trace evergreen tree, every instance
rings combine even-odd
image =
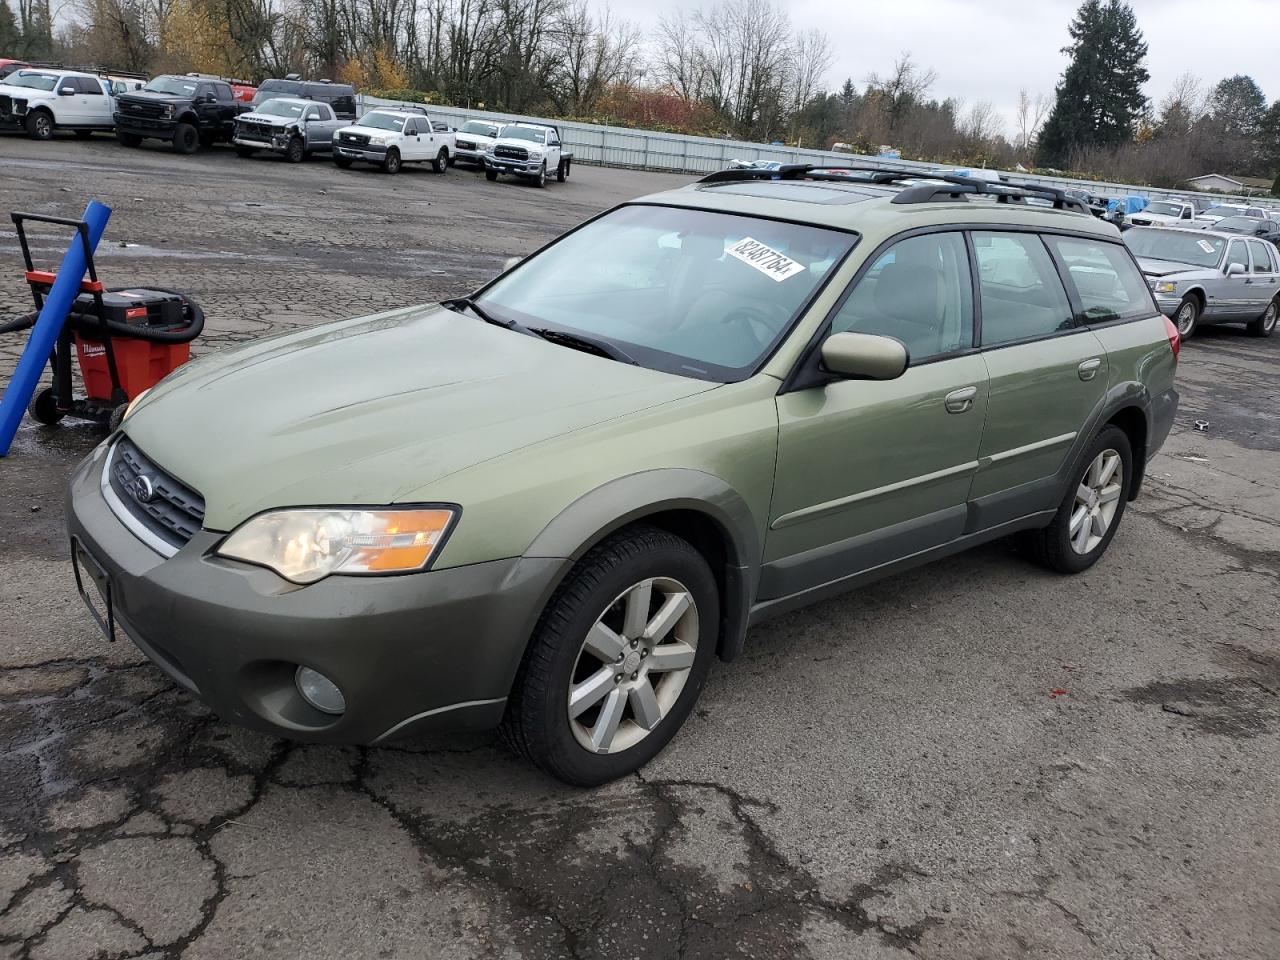
[[[1256,137],[1267,110],[1266,99],[1256,82],[1248,75],[1236,75],[1218,82],[1209,98],[1209,110],[1214,119],[1220,122],[1226,135],[1242,139],[1251,139]]]
[[[21,47],[21,34],[18,28],[15,16],[6,0],[0,0],[0,55],[9,56],[14,56]]]
[[[1065,166],[1076,149],[1119,144],[1134,137],[1136,123],[1147,106],[1141,87],[1150,78],[1144,64],[1148,49],[1130,6],[1120,0],[1084,0],[1068,29],[1073,43],[1062,51],[1071,59],[1057,88],[1055,104],[1038,139],[1042,165]]]

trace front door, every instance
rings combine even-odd
[[[960,231],[918,235],[898,241],[879,255],[847,294],[832,319],[830,332],[849,331],[893,336],[907,345],[911,363],[902,377],[891,381],[840,380],[780,395],[778,464],[759,595],[761,600],[789,595],[915,554],[959,537],[965,528],[966,498],[977,461],[987,403],[987,375],[981,356],[973,351],[973,294],[965,241]]]
[[[979,274],[980,340],[990,381],[987,419],[971,493],[975,528],[991,528],[1055,506],[1061,491],[1056,476],[1105,393],[1108,379],[1106,350],[1090,329],[1077,323],[1075,312],[1044,239],[1031,232],[974,232],[973,239]],[[1072,255],[1074,262],[1064,264],[1064,270],[1079,272],[1082,284],[1100,285],[1108,261],[1088,250]],[[1143,290],[1143,305],[1150,311],[1150,300]]]
[[[1219,275],[1205,282],[1206,301],[1204,317],[1209,320],[1231,320],[1248,318],[1252,308],[1251,297],[1253,292],[1249,274],[1251,266],[1246,240],[1240,238],[1229,242]]]

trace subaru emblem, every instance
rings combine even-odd
[[[150,502],[154,499],[155,493],[154,487],[150,478],[145,475],[139,475],[132,482],[130,486],[133,497],[140,503],[146,504]]]

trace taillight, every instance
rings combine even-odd
[[[1175,324],[1171,321],[1169,317],[1163,317],[1167,336],[1176,363],[1179,357],[1181,341],[1181,337]]]

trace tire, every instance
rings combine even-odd
[[[255,148],[237,145],[234,148],[237,155],[241,158],[249,158],[254,156],[258,152]]]
[[[352,159],[341,157],[336,155],[332,158],[335,164],[339,169],[349,169],[352,165]]]
[[[37,392],[28,405],[28,411],[30,416],[39,423],[51,426],[57,424],[65,414],[57,410],[53,387],[48,387]]]
[[[400,155],[397,150],[393,149],[388,151],[383,161],[382,168],[383,172],[391,175],[395,175],[400,171],[402,164]]]
[[[433,172],[438,174],[446,172],[449,164],[449,156],[447,148],[442,147],[435,158],[431,162],[431,167]]]
[[[124,416],[128,408],[128,404],[124,403],[119,405],[112,409],[108,419],[108,429],[112,434],[119,430],[123,422]]]
[[[84,129],[77,129],[73,131],[76,138],[82,140],[88,140],[92,135],[93,131]]]
[[[564,183],[569,177],[571,160],[562,159],[558,165],[556,175],[558,182]]]
[[[535,181],[535,185],[540,188],[545,187],[547,182],[547,169],[545,161],[544,161],[539,170],[538,175]]]
[[[575,566],[544,608],[519,669],[500,730],[506,745],[547,773],[571,785],[594,786],[631,774],[659,753],[681,727],[695,703],[714,658],[719,632],[719,598],[714,576],[701,554],[689,542],[656,527],[640,525],[624,530],[591,549]],[[643,637],[681,600],[686,607],[668,618],[655,643]],[[570,717],[570,690],[584,693],[576,718]]]
[[[1134,477],[1131,446],[1127,434],[1117,426],[1107,425],[1087,448],[1076,482],[1071,485],[1051,523],[1043,529],[1028,532],[1020,539],[1024,550],[1038,563],[1059,573],[1074,574],[1090,568],[1105,552],[1120,525]],[[1117,469],[1121,479],[1114,479]],[[1076,520],[1082,524],[1073,529]],[[1108,507],[1113,507],[1108,518]]]
[[[290,163],[300,163],[304,161],[306,156],[305,144],[300,137],[293,137],[290,141],[284,155],[285,160]]]
[[[117,131],[116,138],[121,145],[130,148],[135,148],[141,145],[142,137],[135,134]]]
[[[1201,308],[1198,299],[1192,296],[1185,296],[1174,315],[1173,322],[1178,331],[1181,340],[1185,341],[1193,335],[1197,326]]]
[[[190,155],[195,153],[199,150],[201,143],[198,132],[194,126],[188,123],[180,123],[176,126],[172,139],[172,145],[175,152],[185,155]]]
[[[1280,302],[1274,298],[1268,305],[1266,311],[1259,317],[1248,324],[1247,328],[1249,333],[1256,337],[1270,337],[1277,326],[1277,317],[1280,312]]]
[[[492,182],[497,181],[498,177],[498,172],[491,170],[486,170],[485,173],[486,180]]]
[[[31,139],[41,141],[48,141],[53,137],[54,123],[52,115],[46,110],[40,109],[29,113],[25,121],[25,127]]]

